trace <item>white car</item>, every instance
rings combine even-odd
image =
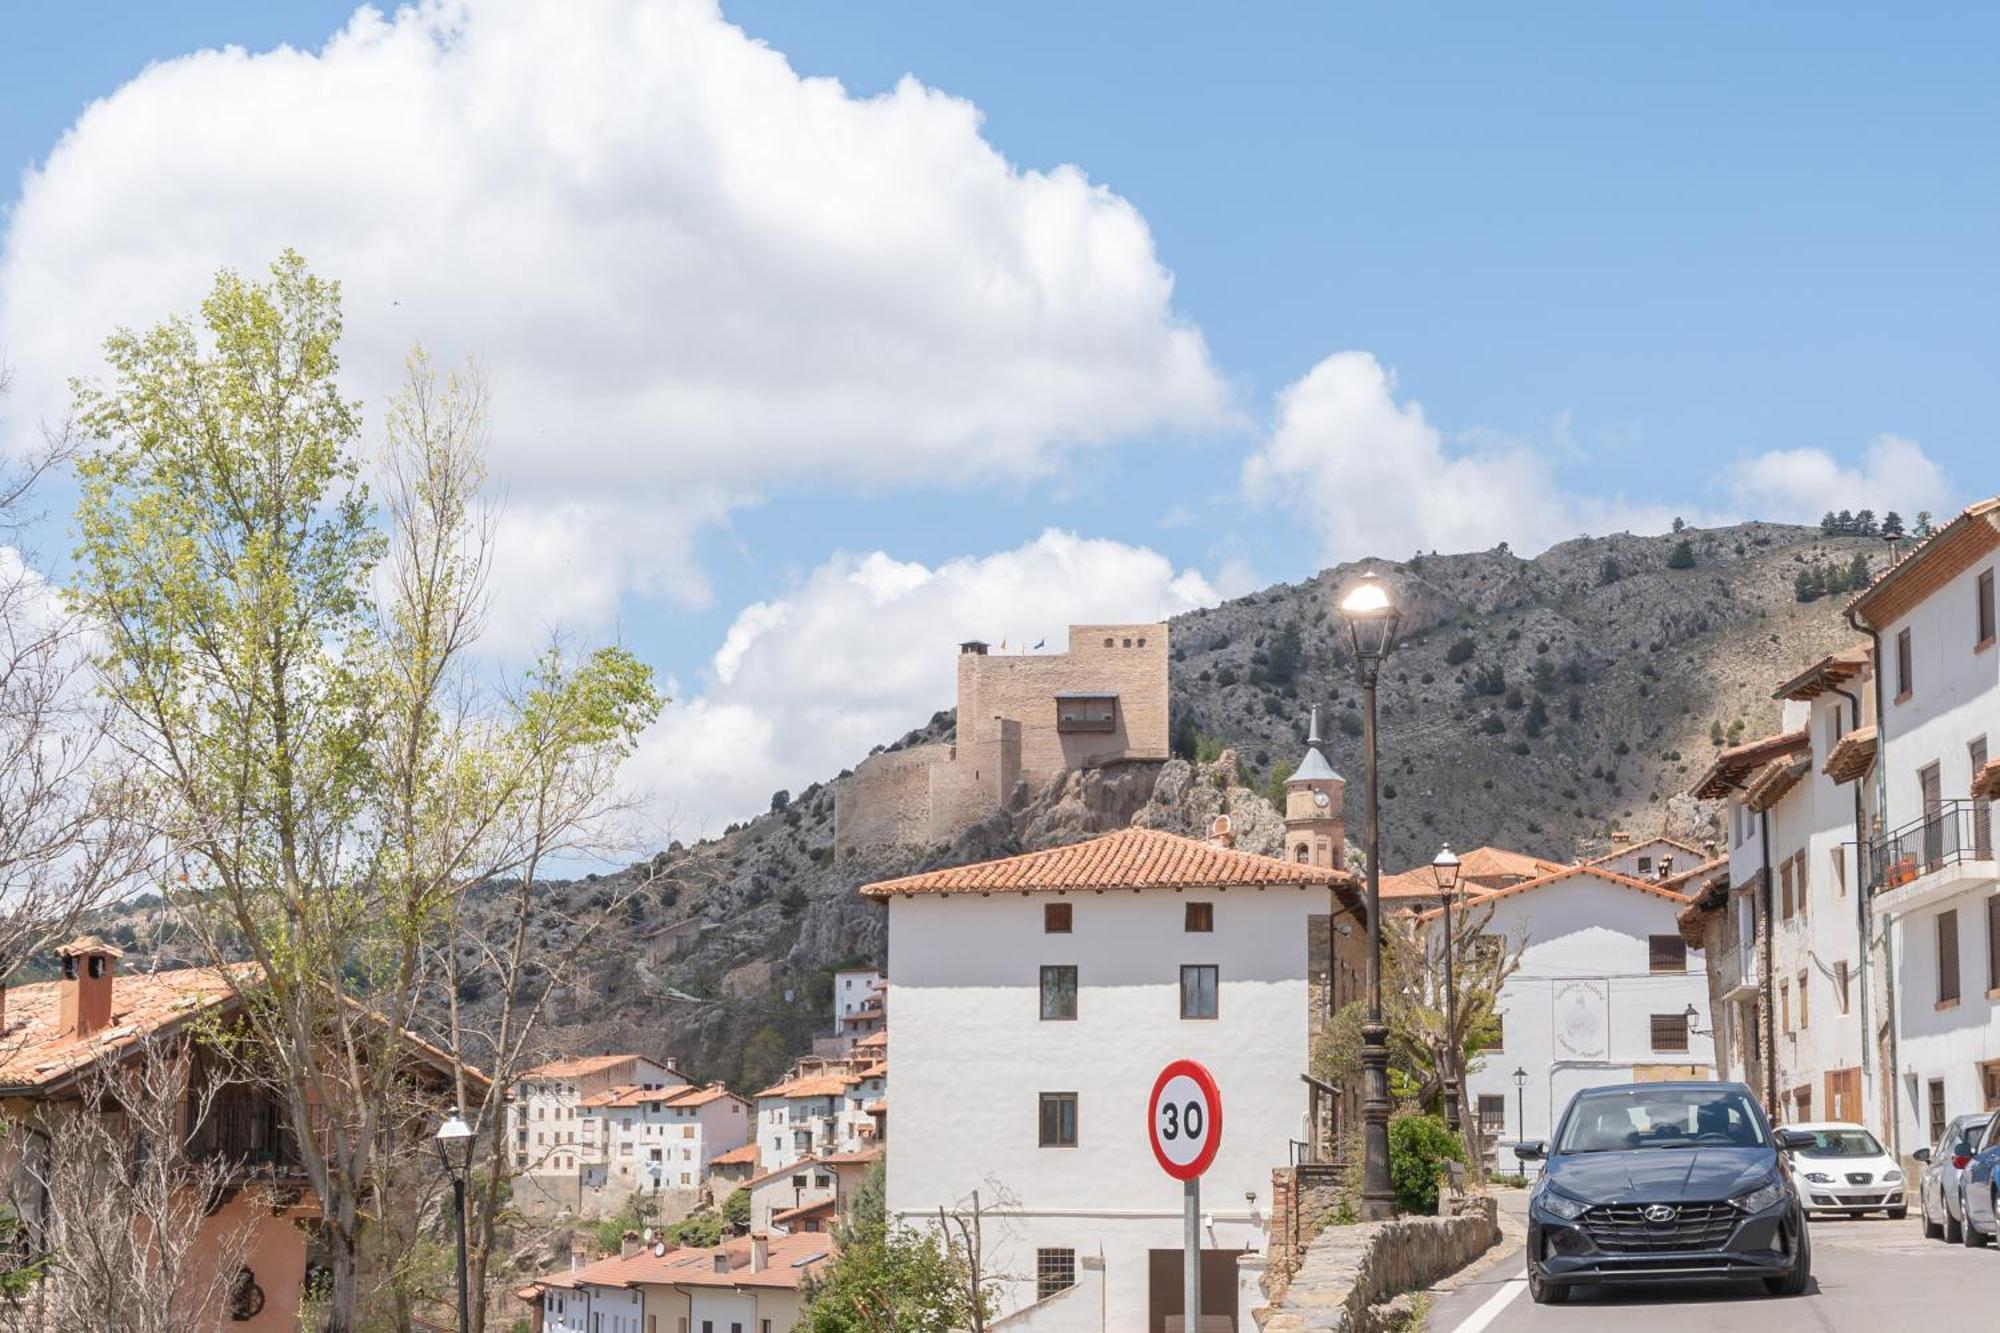
[[[1817,1122],[1789,1125],[1785,1129],[1814,1135],[1814,1146],[1792,1151],[1792,1166],[1807,1213],[1838,1213],[1853,1215],[1880,1210],[1896,1220],[1908,1215],[1903,1171],[1871,1133],[1861,1125],[1844,1122]]]

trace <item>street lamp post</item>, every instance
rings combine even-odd
[[[470,1328],[469,1309],[466,1181],[471,1168],[474,1133],[455,1105],[435,1136],[438,1152],[453,1185],[456,1231],[456,1263],[458,1328],[461,1333],[467,1333]],[[461,1142],[464,1146],[463,1160],[454,1159],[454,1150]]]
[[[1446,1011],[1445,1040],[1443,1049],[1442,1089],[1447,1125],[1455,1136],[1461,1132],[1460,1090],[1458,1067],[1460,1050],[1456,1032],[1455,982],[1454,965],[1455,943],[1452,909],[1461,868],[1460,861],[1446,844],[1432,863],[1432,872],[1443,902]]]
[[[1528,1076],[1524,1068],[1518,1066],[1512,1076],[1517,1089],[1517,1141],[1524,1141],[1527,1137],[1524,1103],[1524,1088]]]
[[[1381,943],[1379,802],[1376,688],[1381,665],[1392,645],[1401,615],[1385,585],[1370,571],[1351,587],[1338,608],[1348,625],[1364,698],[1364,783],[1367,795],[1366,816],[1367,903],[1370,940],[1370,989],[1368,1022],[1362,1027],[1364,1150],[1361,1220],[1384,1220],[1394,1215],[1394,1194],[1389,1171],[1388,1126],[1389,1113],[1387,1028],[1383,1020]]]

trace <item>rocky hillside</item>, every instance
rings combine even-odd
[[[1716,739],[1758,735],[1776,719],[1770,689],[1800,664],[1847,641],[1836,601],[1795,602],[1796,575],[1811,565],[1880,557],[1879,542],[1781,526],[1756,524],[1656,538],[1620,536],[1571,540],[1529,561],[1500,550],[1377,565],[1397,585],[1408,614],[1381,684],[1385,864],[1393,870],[1430,857],[1439,842],[1499,844],[1560,858],[1618,828],[1701,833],[1706,812],[1675,797],[1715,750]],[[1301,750],[1311,703],[1325,710],[1328,758],[1355,784],[1349,821],[1359,824],[1360,699],[1334,597],[1354,571],[1346,566],[1175,619],[1171,670],[1177,759],[1073,774],[941,847],[833,862],[833,790],[823,782],[715,840],[672,848],[618,873],[550,887],[539,947],[582,952],[582,985],[557,997],[546,1032],[549,1050],[629,1049],[677,1056],[693,1074],[759,1087],[827,1028],[833,967],[882,958],[883,917],[854,892],[865,881],[1062,843],[1134,822],[1199,834],[1218,811],[1231,813],[1241,847],[1276,852],[1280,821],[1263,794]],[[156,907],[134,906],[96,924],[135,956],[172,950]],[[948,711],[895,743],[901,746],[951,735]],[[476,979],[463,996],[475,1014],[496,1001]],[[587,934],[574,923],[609,916]]]

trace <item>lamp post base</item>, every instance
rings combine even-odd
[[[1361,1062],[1363,1069],[1364,1168],[1360,1216],[1363,1221],[1387,1220],[1395,1215],[1395,1203],[1389,1163],[1388,1124],[1390,1105],[1387,1076],[1389,1054],[1387,1044],[1388,1028],[1377,1020],[1362,1026]]]

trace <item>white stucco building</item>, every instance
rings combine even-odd
[[[801,1310],[800,1286],[809,1278],[823,1275],[836,1252],[831,1236],[819,1233],[769,1237],[760,1232],[705,1248],[669,1248],[662,1242],[647,1247],[629,1233],[620,1255],[540,1277],[518,1294],[541,1314],[540,1327],[548,1333],[789,1333]]]
[[[586,1099],[579,1106],[579,1120],[599,1155],[585,1165],[586,1183],[650,1191],[696,1190],[704,1183],[710,1163],[717,1157],[750,1142],[753,1118],[750,1103],[718,1084],[701,1087],[686,1085],[670,1088],[616,1087]]]
[[[1257,1269],[1237,1260],[1264,1252],[1273,1167],[1286,1165],[1290,1143],[1308,1137],[1306,1085],[1313,998],[1309,986],[1309,939],[1327,935],[1329,918],[1357,909],[1352,877],[1340,869],[1258,856],[1154,830],[1124,829],[1077,845],[872,884],[862,893],[887,905],[889,979],[896,1001],[896,1134],[888,1166],[889,1213],[913,1226],[981,1195],[986,1270],[1002,1276],[1001,1327],[1054,1331],[1158,1330],[1181,1306],[1182,1189],[1158,1167],[1147,1141],[1146,1103],[1157,1073],[1176,1057],[1199,1059],[1217,1078],[1226,1112],[1219,1153],[1204,1180],[1204,1311],[1247,1329]]]
[[[557,1059],[526,1071],[515,1081],[510,1112],[511,1143],[516,1169],[530,1175],[575,1183],[583,1166],[603,1163],[602,1143],[595,1120],[581,1112],[584,1102],[617,1086],[659,1089],[684,1087],[690,1082],[669,1064],[630,1052]]]
[[[1996,867],[1992,800],[2000,791],[1994,748],[2000,743],[2000,648],[1996,648],[1995,568],[2000,565],[2000,498],[1970,507],[1874,582],[1848,608],[1853,624],[1871,635],[1878,665],[1875,694],[1879,716],[1871,771],[1861,780],[1872,786],[1873,827],[1864,868],[1884,952],[1881,970],[1890,1021],[1894,1148],[1904,1155],[1935,1140],[1946,1119],[2000,1103],[2000,867]]]
[[[1502,986],[1495,1008],[1501,1022],[1500,1043],[1469,1064],[1463,1095],[1465,1115],[1478,1117],[1488,1141],[1547,1138],[1570,1096],[1585,1087],[1651,1079],[1713,1077],[1709,1037],[1691,1033],[1684,1011],[1693,1004],[1705,1029],[1708,1001],[1702,956],[1684,946],[1675,919],[1688,900],[1659,885],[1593,866],[1577,866],[1481,895],[1463,907],[1482,934],[1497,936],[1520,963]],[[1441,933],[1441,911],[1420,917],[1420,928]],[[1513,1166],[1503,1151],[1499,1165]]]

